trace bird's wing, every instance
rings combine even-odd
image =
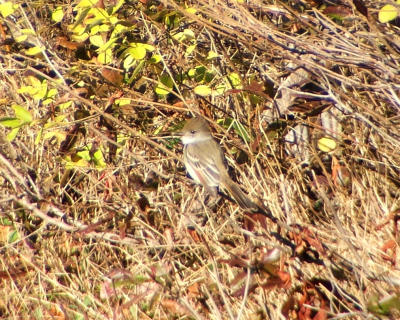
[[[220,181],[221,174],[225,174],[226,170],[223,160],[223,155],[219,145],[216,145],[217,148],[212,148],[215,152],[210,154],[209,145],[210,141],[207,141],[207,143],[199,143],[187,145],[185,153],[186,161],[190,163],[193,168],[196,172],[194,173],[189,172],[190,175],[196,174],[197,177],[191,177],[193,178],[202,184],[206,186],[215,187],[219,185]],[[212,140],[212,143],[217,143]]]

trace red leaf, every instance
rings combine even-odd
[[[334,6],[327,6],[323,11],[324,14],[332,16],[337,16],[341,18],[345,18],[346,17],[352,15],[352,11],[347,7],[338,5]]]

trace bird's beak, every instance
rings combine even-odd
[[[178,131],[174,133],[179,137],[182,137],[184,134],[184,132],[182,131]]]

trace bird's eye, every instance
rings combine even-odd
[[[190,132],[191,134],[195,134],[197,132],[195,130],[191,130]]]

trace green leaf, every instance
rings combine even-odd
[[[128,105],[132,103],[132,99],[128,98],[120,98],[115,100],[115,104],[120,105],[118,106],[123,106]]]
[[[394,6],[390,4],[387,4],[380,9],[378,15],[378,20],[382,23],[386,23],[393,20],[398,16],[399,16],[399,9]]]
[[[92,25],[92,27],[90,29],[90,34],[92,35],[96,35],[96,34],[108,32],[110,30],[110,26],[106,24],[102,24],[102,21],[97,21],[98,25]]]
[[[110,21],[108,22],[112,25],[116,25],[120,20],[115,16],[111,16],[108,21]]]
[[[12,226],[13,224],[13,222],[8,218],[4,216],[5,217],[0,217],[0,225],[3,226]]]
[[[55,101],[51,98],[45,98],[47,99],[43,99],[42,102],[43,105],[48,105],[52,103],[53,102]]]
[[[161,55],[156,54],[152,54],[154,55],[150,58],[150,63],[151,63],[155,64],[160,62],[162,59]]]
[[[204,75],[204,81],[207,83],[211,82],[215,77],[215,74],[211,71],[207,70]]]
[[[4,126],[5,127],[12,128],[16,128],[21,126],[22,125],[22,121],[20,119],[14,118],[4,118],[0,119],[0,125]]]
[[[192,44],[194,45],[189,45],[186,50],[185,52],[185,56],[188,56],[189,55],[196,49],[197,45],[198,44]]]
[[[82,151],[80,151],[76,153],[80,158],[89,162],[91,159],[90,154],[90,150],[89,152],[91,145],[89,145]]]
[[[164,74],[160,77],[160,81],[155,89],[155,92],[160,95],[163,96],[167,95],[168,94],[172,91],[173,85],[173,81],[168,74]]]
[[[16,42],[20,43],[28,39],[28,36],[35,36],[36,38],[36,34],[34,30],[26,28],[22,29],[20,29],[20,35],[16,37],[15,38]]]
[[[94,152],[93,157],[93,161],[97,169],[103,169],[107,166],[104,160],[104,157],[102,152],[99,148],[98,150]]]
[[[98,34],[91,36],[89,38],[91,44],[95,46],[100,47],[104,44],[104,41],[102,36]]]
[[[235,120],[233,124],[234,129],[235,131],[242,139],[248,143],[250,142],[250,137],[244,126],[239,122]]]
[[[128,54],[124,60],[123,64],[123,68],[126,70],[127,70],[137,63],[138,62],[134,59],[132,55]]]
[[[194,39],[195,37],[195,32],[194,34],[193,30],[189,29],[185,29],[183,32],[185,36],[185,39]]]
[[[64,16],[64,14],[61,6],[58,6],[52,13],[52,20],[57,23],[61,21],[62,21],[62,20]]]
[[[143,69],[145,65],[145,60],[143,60],[139,62],[133,71],[131,76],[128,80],[127,83],[130,84],[136,79],[138,75]]]
[[[13,231],[9,233],[8,238],[8,243],[12,243],[16,242],[19,238],[19,234],[17,230],[13,230]]]
[[[19,6],[12,3],[14,2],[5,2],[0,4],[0,14],[5,18],[8,16],[13,14],[18,7]]]
[[[195,78],[193,79],[197,82],[199,82],[203,81],[207,72],[207,70],[205,66],[198,66],[193,69],[193,68],[188,71],[188,76],[191,78]]]
[[[173,34],[173,38],[177,40],[178,41],[189,41],[195,38],[195,36],[194,32],[190,29],[186,29],[182,32],[179,32],[174,35]]]
[[[44,80],[40,87],[35,88],[36,92],[31,96],[36,100],[40,100],[45,98],[47,93],[47,82],[48,81]]]
[[[67,102],[59,104],[58,107],[61,111],[62,110],[69,108],[72,104],[72,101],[67,101]],[[57,117],[56,118],[57,120]]]
[[[171,89],[164,85],[165,84],[159,83],[158,84],[155,89],[156,94],[163,96],[164,96],[170,93],[171,91]]]
[[[250,137],[244,126],[239,122],[234,119],[230,118],[224,118],[226,119],[221,119],[217,120],[217,123],[223,126],[228,129],[230,127],[232,127],[236,133],[238,135],[245,141],[248,143],[250,142]]]
[[[237,88],[241,87],[241,79],[239,75],[237,73],[233,72],[228,75],[228,76],[233,87],[237,89]]]
[[[48,90],[47,94],[47,98],[53,98],[57,95],[58,91],[56,88],[52,88]]]
[[[196,69],[192,68],[190,70],[189,68],[188,75],[191,79],[192,78],[196,75]]]
[[[145,51],[152,52],[155,50],[155,47],[151,45],[144,43],[145,44],[140,44],[147,50]]]
[[[43,127],[41,127],[35,138],[34,144],[37,145],[39,145],[40,142],[42,137],[43,131],[44,130]]]
[[[17,128],[13,128],[7,135],[7,140],[11,142],[12,141],[13,141],[18,133],[18,132],[20,128],[21,127],[15,127]]]
[[[368,303],[367,307],[370,312],[381,315],[389,315],[392,310],[395,309],[400,310],[400,296],[396,294],[392,294],[392,295],[387,296],[379,300],[378,301],[378,297],[373,297]]]
[[[30,112],[21,106],[17,105],[13,105],[12,107],[14,111],[17,118],[21,120],[25,123],[29,123],[32,122],[33,118]]]
[[[38,87],[42,86],[42,83],[37,77],[33,76],[29,76],[27,80],[28,80],[30,84],[34,87]]]
[[[87,33],[84,33],[80,34],[74,34],[71,36],[71,40],[77,42],[82,42],[86,41],[89,37],[89,34]]]
[[[212,91],[210,87],[206,85],[200,85],[194,88],[194,92],[198,95],[203,96],[207,96],[211,95]]]

